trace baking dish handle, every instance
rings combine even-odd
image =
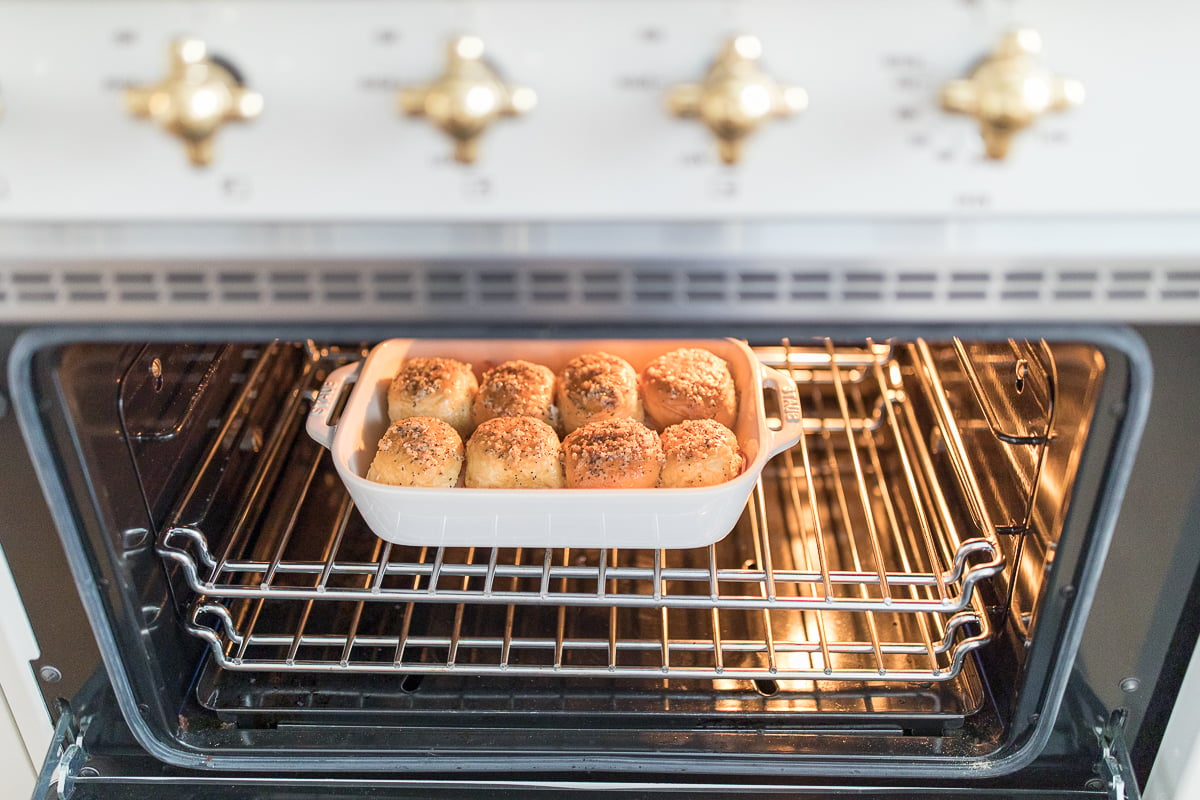
[[[310,437],[327,449],[331,449],[333,440],[337,430],[336,425],[330,425],[329,420],[337,406],[345,385],[354,383],[357,379],[363,363],[360,361],[337,368],[326,379],[313,403],[306,422],[306,430]]]
[[[773,456],[796,445],[800,441],[803,431],[803,418],[799,394],[796,384],[786,372],[760,364],[763,387],[774,391],[778,396],[778,405],[781,428],[770,432],[768,444],[768,456]]]

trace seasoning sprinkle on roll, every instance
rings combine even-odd
[[[555,375],[548,367],[522,360],[511,360],[498,365],[486,371],[474,400],[473,413],[476,426],[496,417],[533,417],[556,429],[559,423],[559,413],[555,404]]]
[[[472,431],[472,405],[478,390],[478,383],[470,365],[450,358],[415,357],[404,361],[388,389],[388,417],[393,421],[414,417],[433,417],[449,423],[463,439]]]
[[[638,389],[637,373],[628,362],[617,356],[601,352],[581,355],[571,360],[559,375],[557,396],[564,432],[569,433],[589,423],[609,420],[630,419],[641,422],[644,416]]]
[[[368,480],[389,485],[434,488],[450,488],[456,486],[464,459],[464,448],[460,436],[447,422],[431,417],[411,417],[392,423],[378,443],[378,449],[366,476]]]
[[[715,420],[686,420],[665,429],[660,437],[664,455],[664,462],[659,485],[664,488],[680,488],[710,486],[724,483],[738,476],[744,467],[744,460],[737,438],[731,430]]]
[[[626,359],[606,352],[591,352],[573,357],[558,375],[546,366],[520,359],[508,359],[486,370],[478,382],[470,364],[446,357],[412,357],[403,362],[388,389],[388,411],[393,423],[381,440],[367,476],[370,480],[399,486],[491,488],[602,488],[635,489],[705,487],[730,482],[746,468],[746,458],[732,429],[738,413],[738,394],[727,362],[701,347],[683,347],[655,357],[639,374]]]
[[[727,427],[733,427],[737,414],[737,397],[735,385],[726,362],[709,351],[699,348],[681,348],[656,358],[647,365],[641,375],[640,385],[646,412],[660,430],[685,420],[698,419],[713,419]]]
[[[480,424],[466,445],[466,460],[465,485],[469,488],[496,488],[513,489],[536,488],[561,488],[564,484],[559,439],[553,428],[540,420],[529,417],[495,417]]]
[[[653,488],[658,484],[663,462],[663,450],[657,433],[633,419],[618,419],[591,423],[575,430],[564,439],[562,445],[567,488],[607,488],[616,489]]]

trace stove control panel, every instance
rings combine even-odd
[[[1148,0],[1131,13],[1127,2],[1093,0],[1082,15],[1073,0],[688,0],[411,0],[143,2],[136,0],[9,0],[0,29],[0,220],[525,221],[1040,218],[1185,216],[1200,214],[1200,167],[1192,138],[1200,122],[1200,105],[1184,102],[1200,64],[1192,33],[1200,27],[1200,5]]]

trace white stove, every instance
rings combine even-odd
[[[272,321],[438,320],[446,315],[513,323],[536,311],[555,320],[803,319],[807,322],[1200,322],[1200,162],[1196,154],[1199,7],[1158,0],[1142,4],[1019,0],[803,1],[761,0],[479,0],[380,2],[63,2],[0,2],[0,320],[4,325]],[[0,767],[25,792],[51,738],[49,720],[28,662],[38,654],[0,556],[1,633]],[[1200,795],[1196,776],[1179,765],[1200,760],[1195,739],[1176,714],[1147,795],[1162,798]]]

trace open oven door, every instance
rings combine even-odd
[[[197,512],[174,501],[220,496],[230,475],[311,484],[326,466],[313,442],[255,434],[255,414],[265,409],[268,426],[299,425],[327,374],[319,370],[334,349],[313,345],[313,337],[348,337],[346,329],[238,330],[243,345],[220,340],[213,329],[148,330],[136,341],[127,332],[55,330],[29,336],[16,350],[15,385],[28,387],[18,408],[52,505],[109,670],[65,709],[38,791],[76,796],[219,795],[253,786],[260,796],[434,793],[491,795],[590,789],[730,794],[851,792],[882,797],[1008,795],[1027,789],[1049,796],[1105,795],[1131,785],[1119,741],[1097,721],[1108,716],[1069,669],[1100,568],[1148,400],[1148,364],[1139,340],[1127,331],[1074,329],[1029,333],[976,329],[963,339],[942,331],[894,333],[896,345],[854,333],[779,339],[779,328],[736,330],[807,383],[809,407],[830,411],[813,419],[813,437],[831,441],[767,474],[777,485],[760,492],[796,500],[826,492],[831,504],[811,509],[815,526],[830,532],[853,515],[845,506],[859,501],[878,526],[921,517],[918,505],[873,504],[870,480],[889,488],[878,460],[911,465],[907,452],[929,464],[894,476],[913,502],[925,497],[947,507],[946,492],[975,489],[972,501],[949,509],[943,524],[965,528],[994,517],[986,532],[1012,564],[1033,565],[1033,593],[1014,576],[982,608],[964,635],[979,635],[994,618],[1023,646],[973,650],[955,665],[978,677],[983,711],[931,730],[871,710],[869,703],[895,705],[929,698],[928,682],[907,680],[913,697],[854,694],[854,717],[833,706],[805,714],[782,713],[764,699],[775,687],[750,683],[696,714],[686,709],[687,696],[637,690],[634,711],[585,708],[605,725],[589,727],[566,705],[547,713],[448,706],[446,691],[403,700],[375,695],[387,720],[371,708],[334,707],[341,716],[323,716],[311,703],[356,703],[380,682],[340,671],[363,663],[353,658],[326,662],[321,680],[263,650],[267,686],[239,671],[257,652],[202,634],[209,594],[228,593],[227,611],[265,586],[247,584],[243,574],[312,574],[312,558],[290,559],[286,537],[267,541],[280,558],[261,564],[250,550],[223,560],[198,558],[176,544],[190,529],[178,519],[239,518],[256,496]],[[1049,490],[1002,519],[987,509],[1003,508],[1014,484],[994,480],[981,489],[962,476],[963,437],[983,437],[976,450],[1009,470],[1042,469],[1041,449],[1072,426],[1099,433],[1062,458],[1056,469],[1081,471],[1070,514]],[[759,558],[711,568],[712,580],[790,581],[818,586],[853,580],[863,592],[892,583],[922,603],[945,582],[843,569],[815,575],[775,560],[764,526],[787,532],[791,517],[768,508],[749,514],[738,537],[763,548]],[[1004,424],[1012,400],[988,389],[991,374],[1003,375],[1026,406],[1044,408],[1049,376],[1086,378],[1061,395],[1060,416],[1035,415],[1043,432]],[[372,570],[459,570],[458,577],[482,574],[490,563],[440,551],[372,561]],[[585,559],[559,565],[548,553],[530,588],[509,595],[536,605],[557,588],[560,577],[604,569]],[[472,665],[404,663],[404,670],[427,667],[427,687],[464,686]],[[339,513],[340,503],[325,501],[318,509],[276,503],[260,516],[265,530],[307,514]],[[181,385],[235,387],[234,400],[158,392],[178,370]],[[213,456],[191,458],[201,482],[189,482],[161,454],[167,446]],[[190,573],[171,567],[190,555],[200,565],[233,565],[195,590]],[[573,687],[548,673],[521,687],[532,702]],[[197,409],[216,415],[172,440],[155,431]],[[1023,538],[1031,519],[1045,517],[1066,525],[1060,541]],[[845,693],[788,687],[783,699],[847,703]],[[313,601],[314,587],[291,582],[263,602]],[[718,601],[771,613],[777,597],[728,597],[717,586]],[[697,645],[689,640],[654,645],[672,669]],[[622,563],[625,587],[659,574],[654,558],[647,565]],[[333,547],[351,536],[371,537],[348,522],[327,526]],[[315,571],[364,573],[361,555],[354,562],[316,562]],[[666,555],[674,584],[700,573]],[[403,605],[413,605],[412,587],[384,584]],[[970,425],[957,425],[955,405],[979,407]],[[863,625],[889,614],[868,597]],[[1045,602],[1014,615],[1003,602],[1035,603],[1042,591]],[[696,605],[664,589],[654,602]],[[217,706],[231,696],[273,706]],[[824,459],[824,478],[802,461],[815,454]],[[531,564],[491,559],[518,576]],[[345,583],[335,589],[354,602],[363,589]],[[875,659],[894,642],[875,633],[874,645]],[[771,648],[783,640],[768,630],[757,647]],[[217,529],[191,542],[220,545]],[[299,698],[311,704],[296,711],[279,704]],[[1105,413],[1067,414],[1072,403]],[[740,704],[735,714],[718,705],[732,697]],[[259,453],[286,454],[261,467]],[[822,682],[798,670],[793,682]],[[931,651],[932,678],[944,677]],[[727,639],[712,635],[719,658]],[[369,329],[358,342],[385,338]],[[1013,658],[1032,664],[1019,676]],[[593,331],[556,331],[581,339]],[[742,639],[723,652],[749,649]],[[628,678],[649,685],[641,671]]]

